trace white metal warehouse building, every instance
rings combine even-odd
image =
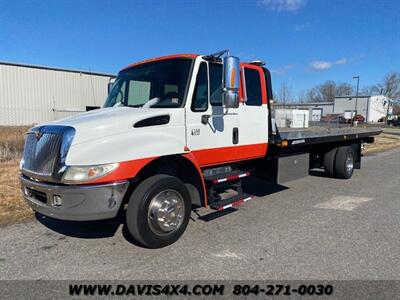
[[[364,117],[366,122],[371,123],[375,123],[384,117],[392,115],[393,110],[392,101],[383,95],[371,96],[357,95],[359,96],[338,96],[334,98],[334,102],[303,103],[295,103],[283,105],[284,104],[274,104],[274,108],[279,109],[302,109],[309,111],[309,121],[320,121],[322,117],[331,114],[336,114],[343,115],[345,119],[351,119],[356,112]],[[356,107],[356,102],[357,104],[357,110]]]
[[[334,113],[342,113],[347,120],[353,117],[355,113],[362,115],[368,123],[374,123],[378,122],[382,118],[388,116],[392,114],[392,107],[389,100],[386,96],[381,95],[373,96],[357,96],[347,96],[335,97],[334,102]]]
[[[84,112],[89,107],[97,107],[103,105],[108,93],[108,84],[115,75],[99,73],[22,64],[4,62],[0,62],[0,125],[29,125],[47,122],[66,117],[80,112]]]

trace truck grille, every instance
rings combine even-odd
[[[23,168],[24,169],[30,172],[42,175],[43,176],[51,176],[59,160],[61,143],[62,143],[62,133],[45,132],[41,133],[41,136],[36,137],[35,132],[32,132],[27,134],[24,150],[23,159],[24,159]]]

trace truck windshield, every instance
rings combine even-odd
[[[123,106],[136,107],[170,108],[181,107],[184,99],[186,87],[188,82],[192,61],[191,59],[171,59],[146,63],[138,65],[120,72],[112,88],[104,106],[105,107]]]

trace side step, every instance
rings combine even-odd
[[[219,211],[221,211],[229,208],[238,206],[250,200],[254,199],[254,196],[249,195],[245,193],[237,195],[221,200],[216,202],[210,203],[210,207]]]
[[[245,172],[237,170],[232,172],[215,175],[207,177],[205,177],[205,180],[213,183],[214,184],[235,180],[250,176],[250,172]]]

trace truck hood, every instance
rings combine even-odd
[[[75,145],[89,141],[113,135],[126,133],[135,130],[142,130],[145,128],[134,128],[133,125],[142,120],[158,116],[169,115],[171,119],[174,119],[174,115],[181,114],[183,115],[183,108],[176,108],[172,109],[164,108],[143,108],[121,107],[112,107],[110,108],[104,108],[84,113],[56,121],[49,124],[50,125],[70,126],[76,129],[76,133],[72,145]],[[174,126],[179,125],[175,122]],[[161,125],[165,127],[169,125]],[[179,120],[182,118],[176,118]]]

